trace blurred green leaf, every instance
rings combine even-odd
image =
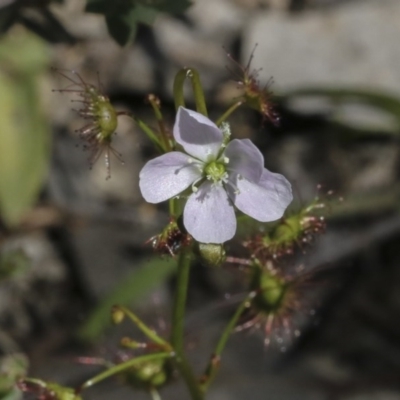
[[[105,328],[111,324],[110,312],[113,305],[118,304],[127,306],[131,306],[150,291],[153,288],[165,281],[165,279],[174,273],[176,269],[176,263],[168,259],[162,259],[158,257],[143,264],[140,268],[136,269],[128,276],[105,298],[101,302],[80,329],[78,334],[81,339],[88,340],[94,340],[103,332]]]
[[[88,0],[86,6],[85,10],[86,12],[97,13],[106,14],[107,10],[110,7],[107,7],[107,2],[104,0]]]
[[[20,353],[15,353],[4,356],[0,358],[0,399],[4,400],[5,399],[9,400],[13,399],[17,399],[21,398],[21,392],[15,389],[15,384],[18,379],[26,375],[28,368],[28,359],[24,354]]]
[[[0,124],[0,211],[3,219],[10,227],[18,224],[23,216],[36,201],[47,171],[49,156],[49,144],[50,132],[42,111],[38,91],[38,80],[45,68],[48,61],[48,56],[45,45],[36,37],[21,32],[4,38],[0,41]]]
[[[141,1],[140,1],[143,5],[147,4],[149,6],[156,8],[158,11],[170,13],[172,14],[177,13],[181,13],[183,12],[193,4],[190,0],[143,0]]]
[[[16,2],[14,2],[10,4],[0,8],[0,33],[4,33],[7,32],[10,27],[17,21],[19,14],[20,5]]]
[[[333,107],[341,105],[359,104],[375,108],[391,116],[395,122],[395,129],[389,130],[383,126],[382,131],[386,133],[399,135],[400,131],[400,97],[391,94],[383,91],[362,89],[342,88],[305,88],[288,92],[284,94],[284,99],[289,100],[298,97],[324,97],[332,102]],[[369,133],[372,130],[376,131],[381,128],[378,126],[358,126],[358,133],[360,129],[364,129],[365,133]]]
[[[87,12],[104,14],[110,35],[122,46],[130,42],[134,39],[137,29],[138,24],[152,24],[159,12],[178,13],[185,11],[191,4],[189,0],[135,0],[128,1],[120,0],[115,0],[111,2],[107,0],[88,0],[85,10]]]
[[[127,12],[122,11],[118,13],[115,12],[106,14],[106,22],[111,36],[122,46],[133,40],[136,34],[138,23],[152,24],[157,14],[157,10],[147,7],[136,5],[128,10]]]
[[[25,272],[29,268],[30,260],[27,256],[24,251],[20,249],[6,251],[0,254],[0,282],[5,279],[13,277]]]

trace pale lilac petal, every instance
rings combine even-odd
[[[195,181],[201,177],[201,173],[195,165],[188,163],[188,155],[180,152],[170,152],[151,160],[144,166],[139,175],[139,184],[142,195],[147,202],[152,203],[158,203],[169,199],[179,194],[191,185]]]
[[[291,186],[285,177],[279,174],[270,172],[266,169],[264,169],[260,180],[258,184],[253,183],[245,179],[236,179],[233,183],[239,191],[239,194],[235,194],[233,186],[227,186],[228,193],[234,204],[240,211],[261,222],[267,222],[276,220],[282,217],[285,210],[292,200]]]
[[[216,158],[223,142],[223,135],[220,129],[210,120],[201,114],[194,111],[179,107],[173,131],[174,138],[184,149],[189,154],[196,158],[205,162]]]
[[[228,198],[227,194],[223,187],[219,186],[214,186],[209,182],[205,182],[199,188],[198,192],[194,193],[189,197],[184,210],[183,219],[184,225],[188,232],[198,241],[202,243],[223,243],[233,237],[236,231],[236,218],[234,209]]]
[[[229,157],[229,161],[227,168],[229,172],[234,172],[253,182],[258,182],[262,174],[264,167],[264,160],[263,156],[257,147],[248,139],[233,139],[227,146],[223,156]]]

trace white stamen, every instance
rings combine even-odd
[[[229,158],[225,156],[224,155],[223,162],[226,164],[230,163],[229,162]]]
[[[228,181],[229,176],[227,172],[225,172],[221,178],[221,181],[225,183],[229,182]]]
[[[240,194],[240,190],[238,188],[233,182],[231,179],[227,179],[225,182],[226,184],[230,186],[234,189],[234,193],[235,195],[239,195]],[[239,175],[238,176],[239,178]]]
[[[203,179],[203,177],[201,177],[197,179],[192,183],[191,187],[193,192],[195,193],[199,190],[198,189],[195,185]]]

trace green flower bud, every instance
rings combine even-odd
[[[245,242],[244,245],[249,248],[253,256],[261,259],[278,258],[286,254],[292,254],[297,247],[302,246],[311,242],[315,235],[324,233],[326,225],[324,216],[315,215],[315,210],[324,208],[325,204],[316,200],[308,206],[302,209],[298,212],[287,217],[282,218],[268,233],[263,236],[259,235]]]
[[[217,267],[221,265],[225,261],[226,257],[226,253],[223,244],[202,243],[198,243],[198,251],[201,258],[206,264],[210,266]]]
[[[157,388],[162,386],[166,384],[169,380],[171,376],[171,368],[167,362],[163,359],[158,359],[150,361],[145,361],[133,367],[126,371],[124,375],[127,382],[134,387],[140,389],[144,389],[148,390],[152,388]]]
[[[257,293],[253,301],[257,308],[266,313],[274,312],[279,310],[285,300],[285,296],[287,293],[288,283],[272,269],[255,267],[254,269],[254,273],[250,287]]]
[[[82,397],[76,393],[75,389],[67,387],[62,386],[55,383],[42,381],[42,380],[31,378],[27,378],[19,381],[18,384],[19,389],[25,392],[35,393],[41,400],[82,400]]]
[[[124,311],[117,306],[114,306],[111,311],[111,318],[113,323],[117,325],[118,324],[122,323],[125,317],[125,315]]]

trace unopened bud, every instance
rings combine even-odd
[[[136,349],[145,347],[145,344],[141,343],[131,339],[129,337],[125,337],[121,339],[120,343],[123,347],[131,349]]]
[[[158,359],[150,361],[146,361],[135,366],[128,370],[125,375],[129,383],[136,388],[142,389],[155,388],[160,387],[164,385],[170,380],[171,374],[171,369],[169,365],[162,359]]]
[[[223,244],[199,243],[198,250],[202,260],[210,266],[218,267],[225,261],[226,257],[226,253]]]
[[[113,323],[116,324],[116,325],[121,323],[124,319],[125,315],[124,311],[117,306],[114,306],[112,309],[111,314],[111,318]]]
[[[287,281],[272,270],[261,268],[255,268],[252,285],[252,289],[256,290],[257,294],[254,301],[265,313],[271,312],[280,308],[284,302],[287,286]]]

